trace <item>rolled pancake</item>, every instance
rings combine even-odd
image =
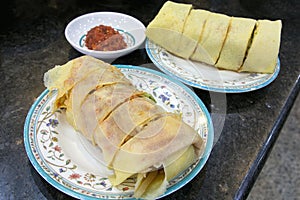
[[[87,76],[94,71],[98,70],[100,68],[107,68],[111,65],[100,60],[89,57],[80,57],[70,61],[63,65],[58,65],[48,71],[44,75],[44,83],[47,88],[51,91],[55,89],[58,90],[56,100],[54,105],[54,109],[57,109],[59,107],[63,107],[63,103],[66,99],[65,97],[68,91],[78,82],[82,79]],[[80,67],[84,65],[86,67]]]
[[[74,115],[80,108],[82,104],[82,103],[86,97],[92,90],[96,90],[96,88],[104,85],[111,84],[118,82],[120,83],[123,82],[125,83],[129,81],[124,77],[124,76],[118,69],[114,68],[100,68],[87,75],[87,76],[76,83],[69,94],[68,100],[66,103],[66,107],[69,109],[66,109],[66,114],[68,122],[77,130],[79,130],[76,124],[75,125],[75,121],[81,121],[75,117],[79,115]]]
[[[122,144],[132,137],[134,137],[136,133],[134,130],[143,123],[146,123],[150,119],[155,116],[165,113],[164,109],[156,104],[151,100],[147,98],[141,97],[136,97],[123,103],[114,110],[106,119],[99,123],[97,128],[94,132],[94,139],[95,143],[102,148],[104,159],[108,166],[109,166],[116,152]]]
[[[179,120],[179,116],[175,114],[171,114],[162,117],[150,122],[141,129],[139,133],[122,145],[119,151],[115,155],[112,165],[115,171],[115,182],[124,181],[118,175],[126,179],[125,175],[129,176],[138,173],[142,173],[163,166],[164,161],[175,152],[186,148],[192,144],[197,155],[202,154],[202,141],[200,137],[191,127]],[[133,164],[135,163],[139,163],[139,165]],[[130,162],[126,161],[130,160]]]
[[[252,35],[256,22],[256,20],[245,18],[232,17],[226,38],[218,60],[216,64],[216,67],[224,69],[236,71],[242,66],[247,49],[249,44],[251,40]]]
[[[149,173],[142,173],[138,174],[137,179],[136,187],[134,196],[137,198],[153,199],[157,196],[163,194],[168,182],[177,176],[191,165],[194,161],[196,157],[196,154],[193,147],[191,146],[186,148],[179,151],[175,153],[166,160],[163,164],[163,169],[147,172]]]
[[[252,72],[269,73],[273,73],[277,62],[279,52],[281,32],[282,25],[281,20],[272,21],[268,20],[258,20],[257,23],[252,42],[240,71]]]
[[[188,16],[184,27],[182,40],[181,38],[180,42],[180,46],[184,48],[185,52],[183,56],[187,58],[191,57],[198,45],[199,40],[204,27],[204,25],[208,16],[210,12],[200,9],[192,9]],[[200,51],[203,47],[199,46],[197,51]]]
[[[89,139],[94,142],[94,138],[92,136],[94,133],[95,129],[99,123],[103,121],[115,108],[121,104],[134,96],[142,94],[142,92],[136,90],[136,88],[129,84],[119,83],[115,83],[113,84],[105,85],[99,88],[90,94],[86,96],[86,97],[81,106],[79,110],[74,111],[74,115],[76,116],[77,121],[75,122],[80,131],[83,135]]]
[[[183,31],[186,20],[192,8],[192,4],[187,4],[175,3],[168,0],[162,7],[159,11],[155,18],[151,21],[147,27],[146,31],[146,35],[149,39],[158,44],[164,48],[172,53],[181,57],[187,58],[191,55],[188,55],[187,50],[191,47],[187,45],[190,43],[188,41],[186,45],[182,46],[180,45],[185,43],[183,42],[187,39],[183,37]],[[181,42],[179,41],[184,40]]]
[[[108,133],[112,131],[108,130],[111,125],[109,124],[115,124],[119,130],[120,129],[123,132],[128,133],[132,133],[135,128],[142,123],[145,122],[155,116],[166,112],[163,108],[158,105],[152,100],[146,97],[141,95],[131,99],[123,103],[113,111],[107,119],[100,124],[103,128],[106,126],[105,131],[106,129]],[[103,124],[106,123],[106,125]]]
[[[213,65],[215,64],[218,58],[220,53],[227,34],[227,30],[229,26],[230,18],[229,16],[222,14],[217,13],[213,13],[211,12],[208,16],[208,17],[205,23],[204,29],[200,37],[200,38],[197,49],[191,57],[191,59]]]
[[[195,10],[196,12],[191,11],[191,13],[193,12],[195,17],[193,26],[198,28],[200,29],[202,29],[197,31],[198,36],[195,35],[195,37],[198,37],[196,46],[194,49],[194,50],[190,56],[190,59],[193,60],[199,61],[204,60],[206,60],[210,58],[210,56],[207,51],[203,46],[199,43],[201,39],[205,27],[206,21],[207,19],[210,14],[210,12],[208,11],[197,9],[199,10]],[[196,19],[197,18],[199,19]]]

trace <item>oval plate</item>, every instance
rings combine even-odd
[[[149,57],[154,64],[160,69],[167,74],[188,85],[209,91],[229,93],[238,93],[247,92],[259,89],[268,85],[277,77],[280,70],[280,62],[279,57],[273,74],[251,73],[239,73],[227,70],[220,70],[212,66],[207,65],[203,63],[189,60],[178,57],[170,53],[158,45],[157,45],[148,39],[146,41],[146,51]]]
[[[129,179],[117,188],[112,187],[107,177],[107,170],[103,166],[91,153],[81,141],[82,137],[67,123],[61,111],[52,112],[52,105],[55,99],[56,93],[45,90],[37,99],[30,109],[25,122],[24,129],[24,141],[27,154],[33,166],[42,177],[53,186],[59,190],[73,197],[83,199],[133,199],[134,181]],[[209,156],[212,148],[214,135],[212,122],[209,113],[201,100],[197,97],[193,91],[181,83],[159,72],[145,68],[135,66],[121,65],[116,65],[135,86],[139,89],[150,93],[156,100],[158,104],[168,111],[182,113],[183,120],[195,129],[205,141],[205,151],[204,156],[175,178],[171,180],[166,192],[161,197],[165,196],[181,188],[197,175],[203,167]]]

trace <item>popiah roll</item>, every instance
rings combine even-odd
[[[55,102],[54,109],[60,108],[64,109],[68,122],[89,141],[101,149],[103,156],[103,163],[115,173],[108,178],[114,186],[118,186],[128,178],[135,177],[136,181],[135,192],[134,196],[138,198],[155,198],[165,192],[169,181],[184,170],[202,155],[204,146],[203,140],[195,130],[183,121],[180,115],[166,111],[156,103],[154,99],[150,94],[139,90],[123,75],[119,69],[111,65],[89,56],[83,56],[70,61],[64,65],[56,67],[45,73],[44,79],[45,85],[50,91],[54,90],[58,90]]]

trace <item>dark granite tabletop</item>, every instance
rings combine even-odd
[[[80,15],[97,11],[113,11],[125,13],[134,16],[147,25],[165,1],[154,1],[89,0],[84,1],[76,0],[15,0],[2,2],[0,8],[2,13],[0,39],[0,92],[0,199],[73,199],[52,186],[39,175],[29,161],[24,147],[23,136],[23,128],[26,116],[35,99],[45,90],[42,79],[44,73],[55,65],[65,63],[69,60],[82,55],[71,47],[64,37],[64,30],[68,22]],[[251,92],[236,94],[226,94],[209,92],[194,88],[196,93],[206,105],[212,117],[216,136],[215,144],[210,157],[203,169],[195,178],[182,188],[168,196],[164,199],[245,199],[262,167],[287,117],[300,88],[299,77],[300,71],[299,54],[300,29],[299,2],[295,0],[282,1],[278,0],[253,1],[247,0],[198,0],[196,1],[181,1],[192,3],[197,8],[202,8],[234,16],[250,17],[256,19],[281,19],[283,24],[280,52],[281,69],[277,78],[269,85],[261,89]],[[153,65],[147,55],[145,49],[141,48],[128,55],[115,60],[114,64]]]

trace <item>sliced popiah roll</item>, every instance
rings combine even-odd
[[[200,50],[200,51],[196,49],[194,53],[191,57],[191,59],[213,65],[215,64],[218,58],[223,45],[224,41],[226,37],[228,26],[229,28],[230,17],[226,15],[223,14],[210,12],[207,17],[206,20],[204,28],[200,37],[199,42],[197,48],[201,49]],[[197,54],[200,53],[199,55]]]
[[[190,166],[194,161],[197,157],[196,153],[192,145],[187,147],[183,149],[176,152],[163,162],[163,169],[154,170],[146,173],[139,173],[137,176],[137,181],[135,187],[135,193],[134,195],[136,198],[153,199],[158,196],[163,194],[165,192],[170,180],[171,180],[177,176]]]
[[[161,168],[165,160],[175,152],[188,147],[188,146],[192,145],[197,155],[200,155],[202,151],[203,142],[200,136],[188,125],[181,120],[179,115],[171,113],[165,115],[156,119],[152,120],[140,127],[137,134],[121,146],[120,150],[116,153],[111,167],[115,170],[115,176],[111,178],[112,182],[116,184],[137,173],[144,173],[152,170]],[[130,162],[126,161],[130,160]]]
[[[127,84],[121,83],[113,83],[111,84],[103,85],[88,94],[85,98],[81,105],[80,109],[73,111],[74,115],[77,120],[75,121],[76,125],[83,135],[89,139],[94,142],[94,140],[92,136],[96,127],[100,123],[118,106],[122,103],[126,101],[134,96],[137,96],[143,94],[143,92],[139,91],[132,85],[128,83]]]
[[[282,24],[281,20],[272,21],[268,20],[258,20],[254,32],[251,44],[247,52],[244,62],[239,71],[244,72],[274,73],[277,62],[280,46],[281,34]]]
[[[67,107],[66,112],[67,118],[69,123],[73,125],[76,130],[79,130],[75,122],[81,121],[78,117],[81,115],[72,115],[81,109],[81,106],[88,94],[101,87],[105,85],[117,83],[124,83],[124,84],[128,83],[128,81],[120,71],[116,68],[100,68],[92,73],[91,73],[75,85],[72,89],[69,96]]]
[[[197,55],[193,52],[197,49],[198,51],[203,47],[198,45],[198,40],[199,42],[200,38],[202,32],[207,18],[210,12],[205,10],[199,9],[192,9],[189,14],[185,23],[181,39],[179,43],[179,44],[183,49],[184,47],[184,52],[183,57],[188,58],[189,58],[193,55]]]
[[[45,75],[45,84],[50,91],[58,89],[54,109],[61,108],[65,109],[67,118],[71,125],[87,139],[99,147],[102,151],[104,159],[103,162],[108,168],[114,171],[114,174],[108,178],[115,187],[131,176],[137,177],[135,192],[135,197],[156,197],[165,191],[169,180],[177,175],[201,155],[204,147],[203,141],[196,131],[182,120],[180,115],[168,112],[161,107],[152,99],[150,94],[139,90],[115,67],[89,56],[83,56],[50,70]]]
[[[109,166],[115,154],[120,147],[124,143],[135,134],[134,130],[143,123],[147,121],[155,116],[159,115],[165,112],[163,108],[155,104],[154,101],[146,97],[141,95],[134,98],[134,97],[123,103],[114,110],[106,119],[99,123],[93,134],[95,144],[101,147],[105,162],[107,163],[107,166]]]
[[[134,133],[133,132],[136,127],[140,125],[144,122],[150,119],[154,116],[165,113],[164,109],[156,104],[152,100],[142,96],[142,93],[140,98],[140,96],[130,99],[123,103],[112,112],[109,117],[98,125],[105,131],[107,135],[112,135],[119,131],[125,132],[128,137],[132,137]],[[126,138],[123,138],[123,140],[117,142],[118,146],[121,146]],[[111,130],[114,129],[115,131]]]
[[[166,1],[162,7],[159,11],[157,15],[151,22],[148,26],[146,31],[146,35],[149,39],[153,41],[174,54],[182,57],[187,58],[190,56],[190,52],[191,47],[189,45],[194,42],[189,38],[182,35],[185,23],[188,16],[192,8],[192,4],[183,4],[177,3],[170,1]]]
[[[54,109],[56,109],[63,106],[66,98],[65,96],[68,95],[68,91],[78,82],[94,71],[98,70],[99,67],[104,68],[110,68],[111,65],[102,61],[89,56],[85,57],[80,57],[70,61],[63,65],[58,65],[48,71],[44,75],[44,84],[50,91],[55,90],[59,91],[57,93],[56,101],[54,105]]]
[[[218,60],[215,66],[221,69],[224,69],[236,71],[242,66],[247,49],[251,41],[251,37],[254,29],[255,28],[256,20],[251,19],[247,18],[237,17],[231,17],[231,21],[230,24],[224,44]]]
[[[201,39],[202,33],[204,30],[205,24],[210,12],[202,9],[192,9],[190,13],[187,23],[186,22],[184,32],[183,34],[188,36],[192,38],[196,41],[195,47],[193,47],[193,52],[191,53],[189,58],[195,60],[203,60],[207,57],[209,57],[208,53],[199,42]]]

